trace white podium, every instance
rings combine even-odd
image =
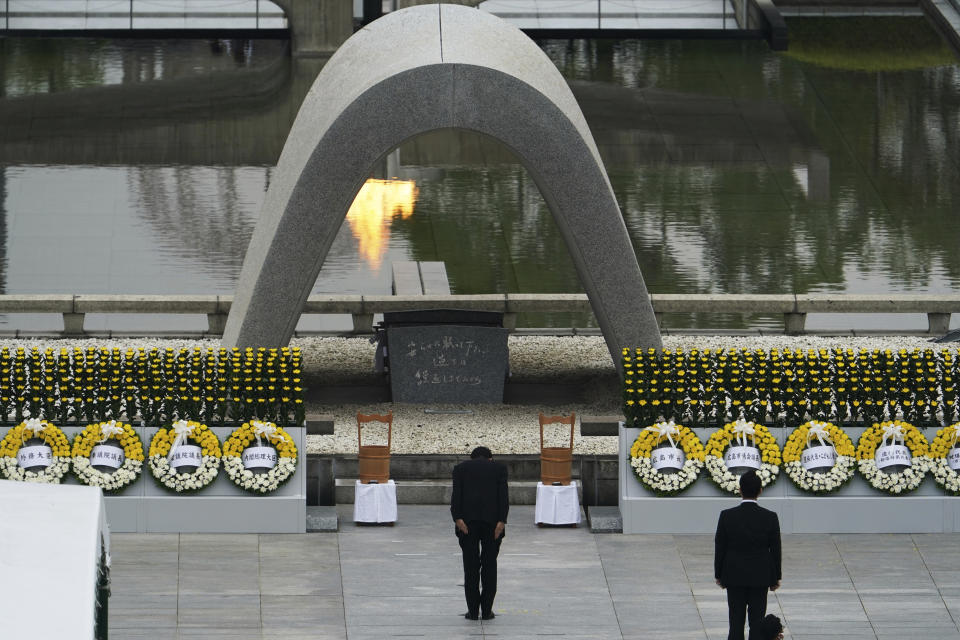
[[[397,521],[397,508],[396,485],[392,479],[385,484],[365,484],[357,480],[355,484],[354,521],[358,523],[392,523]]]
[[[581,519],[581,512],[576,481],[571,481],[570,485],[552,486],[538,482],[537,489],[535,513],[535,524],[563,525],[578,525]]]

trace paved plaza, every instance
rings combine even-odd
[[[726,637],[726,596],[712,581],[713,536],[591,534],[587,528],[536,528],[531,507],[513,507],[500,561],[500,578],[495,621],[465,621],[460,557],[447,507],[401,505],[400,520],[394,527],[358,527],[352,523],[350,507],[340,507],[340,533],[280,535],[116,534],[112,535],[113,593],[110,603],[110,636],[113,640],[215,638],[270,640],[416,638],[453,640],[459,638],[543,639],[548,638],[722,639]],[[960,638],[960,535],[795,535],[784,537],[784,587],[770,598],[770,610],[785,619],[789,638],[844,639]]]

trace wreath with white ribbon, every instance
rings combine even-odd
[[[93,423],[85,427],[74,439],[72,452],[74,473],[83,484],[99,487],[105,491],[117,491],[133,483],[139,477],[142,470],[144,455],[142,442],[134,429],[128,424],[112,420],[108,422]],[[111,472],[102,471],[94,467],[95,462],[91,460],[95,447],[106,444],[108,440],[118,440],[122,449],[123,461],[113,460],[121,465]],[[105,455],[120,455],[113,453],[105,453]]]
[[[43,419],[31,418],[10,429],[0,443],[0,468],[5,478],[10,480],[40,483],[59,484],[70,467],[70,445],[65,435],[58,427]],[[34,450],[27,443],[31,438],[40,438],[50,450]],[[38,471],[27,470],[27,467],[41,466],[45,463],[44,468]]]
[[[797,487],[804,491],[819,494],[829,493],[837,490],[852,479],[856,468],[855,450],[851,439],[840,427],[828,422],[810,421],[796,428],[787,439],[783,451],[783,465],[787,474]],[[805,460],[811,468],[831,468],[826,472],[813,472],[808,469]]]
[[[739,475],[731,472],[725,459],[725,453],[732,444],[745,447],[752,446],[758,449],[760,458],[759,467],[756,471],[762,482],[762,488],[771,484],[778,478],[781,453],[774,437],[766,427],[744,419],[739,419],[726,425],[712,434],[705,447],[706,451],[705,464],[713,480],[721,489],[736,495],[739,491]]]
[[[220,469],[221,453],[218,437],[205,425],[194,421],[179,420],[173,423],[170,428],[160,428],[151,441],[149,451],[149,465],[153,476],[165,487],[177,493],[197,491],[209,485],[216,477]],[[180,472],[181,466],[178,461],[197,468],[190,472]],[[192,466],[191,462],[200,462]]]
[[[691,485],[698,477],[704,465],[704,448],[696,434],[686,426],[676,425],[672,420],[668,422],[659,422],[642,430],[631,448],[631,465],[639,481],[658,495],[676,495]],[[655,457],[662,457],[668,468],[676,469],[676,473],[665,473],[655,466]],[[670,443],[668,448],[655,448],[665,442]]]
[[[920,485],[926,473],[932,467],[928,444],[922,433],[914,425],[898,420],[875,423],[860,436],[857,448],[858,465],[861,473],[874,488],[896,495],[914,490]],[[909,460],[895,457],[894,461],[897,465],[901,462],[909,464],[905,470],[888,473],[884,471],[880,467],[903,450],[891,450],[886,447],[902,446],[909,450]],[[881,460],[877,459],[879,449]]]
[[[241,488],[254,493],[264,494],[274,491],[291,478],[297,467],[297,448],[291,436],[283,429],[273,423],[254,420],[244,424],[233,432],[226,441],[223,448],[223,467],[230,479]],[[275,449],[275,462],[264,472],[256,473],[245,466],[243,458],[246,449],[255,443],[258,449],[269,447]],[[248,454],[253,456],[270,455],[268,452]]]
[[[939,430],[930,447],[931,470],[936,481],[948,492],[955,495],[960,495],[960,474],[954,467],[960,468],[960,447],[960,422]]]

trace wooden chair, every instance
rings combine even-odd
[[[390,473],[390,453],[392,437],[392,412],[384,415],[376,414],[364,414],[357,412],[358,434],[358,473],[360,482],[366,484],[375,481],[382,484],[388,482]],[[387,445],[363,445],[362,431],[364,425],[372,422],[387,423]]]
[[[545,486],[558,482],[563,485],[570,485],[572,472],[572,456],[574,440],[575,412],[568,416],[546,416],[539,413],[541,457],[541,481]],[[569,447],[544,447],[544,427],[548,424],[556,424],[569,425],[570,433]]]

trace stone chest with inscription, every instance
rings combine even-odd
[[[390,324],[385,318],[391,393],[394,402],[409,403],[502,403],[508,363],[507,329],[495,325],[501,322],[501,318],[489,318],[500,314],[458,315],[448,312],[418,312],[417,318],[424,323],[402,323]],[[474,323],[466,325],[470,318],[476,319]]]

